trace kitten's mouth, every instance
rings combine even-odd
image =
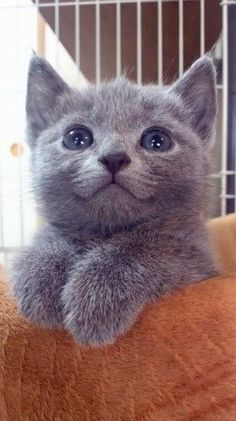
[[[113,178],[113,180],[108,183],[100,188],[96,191],[96,194],[103,191],[118,193],[123,191],[124,193],[128,194],[134,198],[135,200],[136,198],[129,189],[128,189],[118,182]]]

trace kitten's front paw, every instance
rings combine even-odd
[[[92,263],[74,268],[69,281],[65,286],[63,290],[62,299],[65,313],[64,320],[65,327],[69,330],[80,343],[92,346],[99,346],[113,343],[117,338],[128,330],[133,324],[143,305],[140,300],[131,284],[130,279],[122,270],[117,270],[117,266],[112,269],[108,264],[98,264]]]
[[[65,272],[66,268],[69,264],[70,252],[62,248],[62,242],[58,242],[55,247],[51,245],[47,248],[42,249],[33,247],[26,247],[15,260],[10,271],[10,278],[13,294],[17,302],[18,307],[21,313],[28,319],[34,323],[43,327],[63,327],[63,313],[62,304],[60,301],[60,296],[62,288],[66,280]]]

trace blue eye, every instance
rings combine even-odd
[[[63,138],[62,142],[64,146],[68,149],[73,150],[83,150],[91,146],[93,142],[93,137],[92,132],[87,128],[82,126],[80,127],[73,128],[68,131]]]
[[[163,131],[162,129],[154,128],[150,128],[144,132],[141,138],[141,146],[148,151],[153,152],[164,152],[169,151],[172,145],[172,142],[168,134]]]

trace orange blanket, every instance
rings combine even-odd
[[[63,421],[169,421],[173,420],[224,421],[236,421],[236,277],[232,276],[215,278],[192,285],[145,310],[129,333],[114,345],[101,349],[85,349],[75,343],[70,335],[64,332],[52,330],[43,330],[31,325],[20,317],[9,295],[7,286],[3,275],[0,285],[0,421],[32,421],[36,420]]]

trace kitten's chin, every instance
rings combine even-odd
[[[145,219],[153,213],[153,204],[149,202],[141,200],[136,197],[128,190],[119,185],[114,183],[107,186],[95,194],[87,203],[89,207],[88,217],[90,218],[90,223],[93,222],[97,223],[105,228],[105,230],[109,229],[113,229],[116,231],[118,227],[127,227],[136,223],[140,220]]]

